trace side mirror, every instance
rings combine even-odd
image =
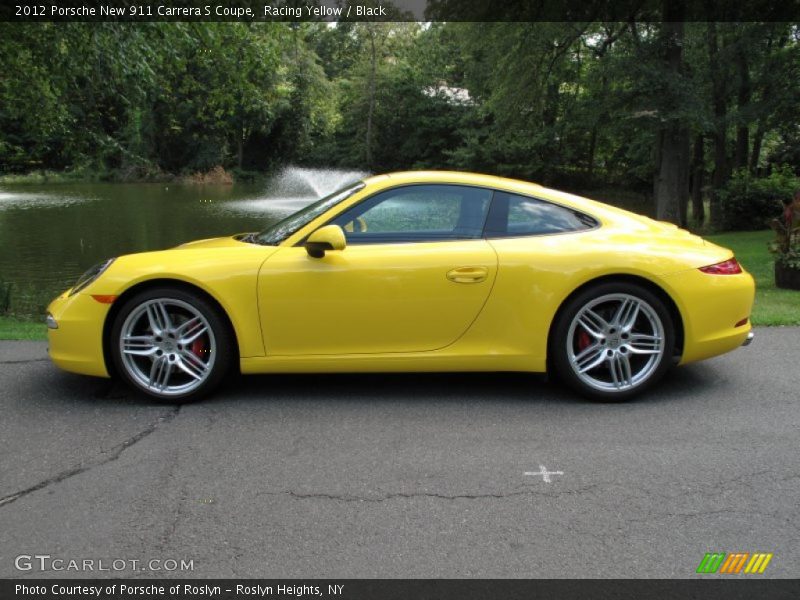
[[[308,255],[314,258],[323,258],[326,251],[335,250],[343,250],[346,246],[346,242],[345,235],[341,227],[337,225],[327,225],[311,233],[307,239],[304,245],[307,251]]]

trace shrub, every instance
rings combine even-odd
[[[776,168],[767,178],[757,178],[744,169],[735,172],[726,186],[719,193],[723,215],[722,225],[725,230],[754,230],[768,227],[771,219],[780,215],[782,211],[782,200],[792,197],[796,189],[800,188],[800,181],[788,166]]]

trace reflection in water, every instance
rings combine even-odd
[[[83,202],[94,199],[88,196],[85,197],[31,192],[12,192],[0,190],[0,211],[12,209],[22,210],[31,209],[36,209],[57,206],[64,206]]]
[[[287,168],[266,184],[204,185],[154,184],[55,184],[5,185],[0,188],[0,283],[12,283],[11,309],[19,313],[40,313],[51,298],[70,285],[87,268],[105,258],[133,252],[168,248],[190,240],[260,230],[317,198],[362,175],[357,172]]]

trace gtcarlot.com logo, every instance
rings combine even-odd
[[[61,571],[90,572],[94,571],[105,572],[134,571],[194,571],[193,560],[177,559],[150,559],[146,560],[119,558],[104,559],[90,558],[67,558],[57,557],[47,554],[36,554],[32,555],[18,555],[14,561],[15,568],[20,571]]]
[[[774,555],[771,553],[751,553],[745,552],[731,553],[717,552],[715,553],[706,553],[704,557],[697,568],[696,572],[702,574],[712,574],[716,573],[725,574],[763,574]]]

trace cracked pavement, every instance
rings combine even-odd
[[[157,404],[114,382],[62,373],[47,361],[44,342],[0,342],[0,577],[82,576],[327,578],[442,577],[691,577],[706,551],[774,552],[766,577],[800,576],[799,532],[800,474],[797,362],[800,355],[800,328],[758,329],[754,345],[715,359],[677,369],[650,394],[627,404],[592,404],[539,377],[520,374],[478,374],[261,376],[236,379],[203,403],[180,406]],[[18,554],[46,554],[65,559],[193,559],[193,572],[19,572],[13,566]],[[524,473],[540,467],[564,472],[549,483]]]

